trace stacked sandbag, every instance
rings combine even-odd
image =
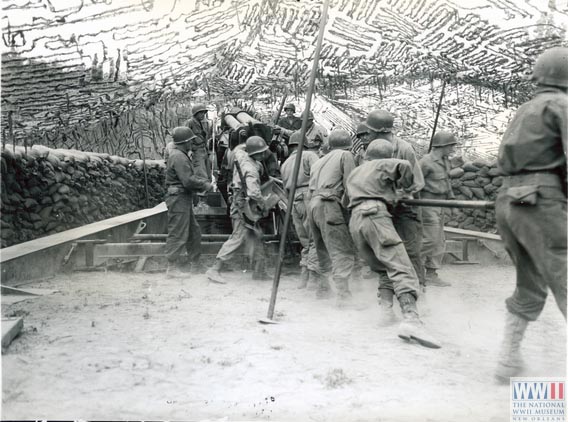
[[[455,195],[455,199],[462,200],[471,200],[494,201],[498,191],[503,182],[503,179],[497,167],[497,161],[487,162],[482,160],[470,161],[465,162],[461,157],[456,157],[450,160],[452,169],[450,175],[452,188]],[[496,232],[496,227],[495,214],[494,210],[467,209],[460,209],[454,208],[451,213],[446,213],[446,226],[478,231],[491,232]]]
[[[8,246],[141,209],[146,207],[143,164],[141,160],[133,160],[101,153],[91,153],[74,150],[52,149],[39,145],[26,149],[7,145],[1,154],[1,247]],[[149,198],[149,207],[155,206],[163,200],[164,192],[165,165],[162,160],[146,161]]]

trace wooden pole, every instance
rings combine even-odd
[[[438,121],[441,108],[442,102],[444,95],[446,83],[446,79],[444,79],[443,82],[440,96],[438,104],[435,118],[434,125],[429,145],[428,152],[428,153],[431,151],[432,147],[432,142],[434,135],[435,135]]]
[[[304,143],[300,142],[298,146],[294,168],[293,168],[291,189],[288,198],[288,206],[286,211],[282,233],[279,248],[279,256],[274,277],[269,307],[266,320],[259,320],[263,323],[274,323],[273,318],[277,294],[285,252],[286,241],[291,218],[292,206],[296,190],[296,186]],[[324,0],[316,46],[314,52],[314,59],[311,72],[306,99],[305,109],[303,115],[300,139],[303,140],[307,131],[308,117],[308,113],[310,109],[312,97],[314,90],[315,82],[321,50],[327,17],[329,4],[329,0]]]

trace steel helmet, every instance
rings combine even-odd
[[[313,112],[309,111],[308,112],[308,120],[314,120],[314,116]],[[305,110],[302,114],[302,120],[304,117],[306,112]]]
[[[204,111],[208,111],[207,106],[206,108],[205,104],[197,104],[192,107],[192,115],[194,116],[198,113]]]
[[[436,132],[432,139],[432,147],[443,147],[449,145],[453,145],[458,143],[457,139],[455,135],[447,131],[438,131],[440,132]]]
[[[293,132],[289,139],[288,146],[299,145],[301,138],[301,133],[300,131],[297,131]],[[305,147],[307,145],[307,141],[305,137],[303,143]]]
[[[341,149],[350,149],[352,145],[352,141],[351,136],[346,130],[340,129],[332,130],[332,131],[329,137],[329,142],[328,140],[330,150]]]
[[[359,136],[363,135],[368,133],[368,128],[364,122],[362,122],[358,124],[356,128],[356,135]]]
[[[179,127],[177,127],[173,129],[172,133],[173,141],[175,144],[181,144],[189,141],[192,139],[196,138],[196,136],[190,128],[183,126]]]
[[[540,84],[560,87],[564,88],[568,88],[568,47],[554,47],[543,52],[537,59],[534,65],[532,75],[533,80]]]
[[[370,130],[381,133],[389,133],[392,131],[394,120],[394,118],[392,114],[385,110],[374,110],[369,113],[365,121],[365,126]]]
[[[296,110],[294,104],[290,104],[292,103],[288,104],[284,107],[284,111],[285,111],[289,109],[293,111],[295,113]]]
[[[268,146],[263,138],[259,136],[251,136],[246,140],[246,144],[245,148],[247,152],[250,156],[261,153],[267,150]]]
[[[372,160],[377,159],[392,158],[394,150],[391,142],[387,140],[383,139],[376,139],[371,142],[367,148],[365,155],[365,160]]]

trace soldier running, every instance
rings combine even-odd
[[[537,83],[535,96],[520,107],[504,134],[498,153],[499,168],[506,175],[496,202],[496,216],[499,232],[516,267],[516,288],[512,296],[506,300],[507,312],[505,330],[495,377],[500,381],[508,383],[510,378],[522,374],[523,365],[520,353],[521,342],[529,322],[537,319],[542,311],[550,288],[565,319],[567,303],[567,191],[566,166],[568,115],[568,48],[557,47],[544,51],[535,62],[532,77]]]
[[[333,130],[329,139],[330,152],[312,165],[309,187],[311,198],[309,215],[312,234],[319,264],[317,271],[320,281],[316,296],[322,298],[328,296],[330,292],[329,284],[324,274],[331,266],[333,279],[337,293],[337,304],[341,306],[349,303],[352,295],[349,289],[349,281],[353,274],[355,256],[354,245],[349,233],[346,204],[345,185],[347,178],[355,167],[353,156],[349,150],[351,146],[351,137],[346,130]]]
[[[193,193],[212,190],[212,184],[205,178],[196,174],[190,158],[191,141],[197,136],[187,127],[176,127],[172,133],[174,145],[170,152],[167,160],[166,177],[165,181],[167,192],[165,201],[168,209],[168,233],[166,243],[166,254],[168,263],[167,275],[172,277],[183,276],[182,272],[188,272],[190,269],[188,264],[192,264],[194,273],[200,271],[201,231],[193,210]],[[180,262],[180,255],[185,247],[188,255],[187,263]]]
[[[391,158],[393,154],[393,146],[388,140],[378,139],[371,142],[366,152],[366,162],[352,171],[347,181],[347,193],[349,197],[349,207],[352,211],[350,226],[350,233],[359,252],[374,272],[380,273],[386,270],[401,308],[403,320],[398,330],[398,336],[408,341],[414,340],[425,347],[440,348],[439,343],[425,329],[419,318],[416,305],[419,289],[419,282],[415,271],[401,239],[394,227],[390,211],[398,198],[396,187],[411,191],[415,185],[412,165],[406,160]],[[386,300],[386,294],[390,295],[390,302],[381,309],[384,318],[388,316],[389,321],[394,320],[392,290],[388,290],[381,297]]]

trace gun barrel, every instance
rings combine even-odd
[[[408,205],[421,206],[437,207],[456,208],[463,208],[484,209],[489,210],[494,209],[495,205],[495,201],[479,201],[457,200],[426,199],[403,199],[398,202]]]
[[[232,115],[225,115],[224,118],[225,123],[234,130],[236,130],[240,127],[244,125]]]

